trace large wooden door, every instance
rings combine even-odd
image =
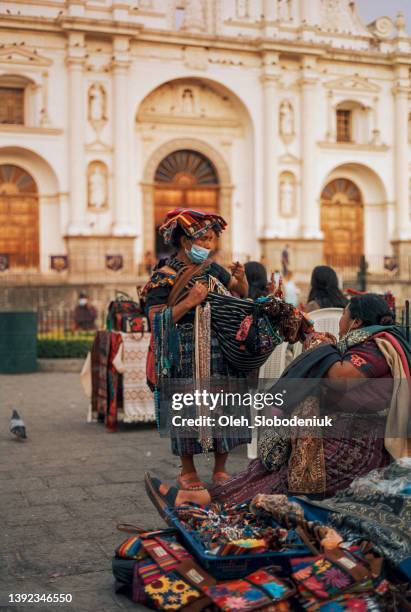
[[[158,235],[157,229],[162,223],[168,211],[178,207],[191,208],[198,210],[217,213],[219,209],[219,189],[217,173],[211,162],[204,156],[197,152],[189,150],[178,150],[168,156],[159,164],[155,176],[154,203],[154,210],[156,234],[156,247],[157,255],[164,253],[168,250]]]
[[[324,257],[327,264],[335,267],[358,266],[361,257],[364,253],[364,223],[363,204],[360,192],[356,185],[348,179],[336,179],[328,184],[323,190],[321,198],[321,228],[324,234]]]
[[[13,165],[0,165],[0,254],[8,257],[10,268],[37,268],[39,264],[39,210],[37,188],[33,178],[21,168]]]

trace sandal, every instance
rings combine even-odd
[[[170,487],[165,495],[160,492],[161,481],[157,478],[153,478],[147,471],[144,476],[144,482],[146,491],[150,499],[162,518],[171,526],[172,524],[171,517],[166,511],[167,508],[174,508],[176,500],[179,490],[175,487]]]
[[[219,486],[230,480],[231,478],[227,472],[223,471],[216,471],[218,472],[213,472],[212,481],[214,486]]]
[[[181,474],[177,478],[177,482],[180,490],[193,491],[201,491],[206,489],[205,485],[198,477],[197,472],[189,472],[191,473]]]

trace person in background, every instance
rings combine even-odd
[[[244,266],[249,288],[248,297],[254,300],[260,297],[268,295],[268,286],[267,272],[265,267],[262,263],[255,261],[249,261]]]
[[[337,275],[333,268],[323,265],[315,267],[312,273],[311,280],[311,286],[305,311],[309,312],[323,308],[335,307],[340,308],[346,308],[348,301],[340,289]]]
[[[285,296],[285,301],[291,304],[297,308],[299,304],[299,295],[300,291],[293,279],[293,273],[289,270],[285,276],[284,288]]]
[[[80,293],[79,296],[78,303],[74,311],[74,326],[75,330],[82,331],[91,331],[96,329],[97,311],[95,307],[90,304],[88,300],[88,296],[84,293]]]
[[[289,270],[290,264],[289,249],[289,245],[287,243],[282,251],[281,256],[282,273],[283,277],[285,277]]]

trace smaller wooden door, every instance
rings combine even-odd
[[[364,220],[363,205],[360,191],[354,183],[347,179],[336,179],[328,184],[323,190],[321,198],[321,228],[324,234],[324,257],[327,264],[336,267],[358,266],[361,257],[364,253]]]
[[[0,166],[0,253],[8,256],[10,268],[37,268],[39,264],[39,210],[37,188],[33,179],[26,171],[19,167],[7,164]]]

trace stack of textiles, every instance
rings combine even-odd
[[[324,522],[308,520],[305,515],[305,503],[278,495],[258,495],[248,504],[228,507],[215,504],[206,509],[190,505],[181,506],[175,511],[185,529],[198,534],[198,538],[212,552],[218,544],[220,559],[227,542],[236,542],[236,538],[259,540],[279,551],[290,545],[290,532],[304,526],[305,531],[318,550],[309,554],[293,553],[287,566],[269,564],[253,568],[245,562],[249,554],[247,547],[237,554],[244,558],[237,564],[232,557],[225,562],[230,572],[228,580],[221,565],[221,575],[211,574],[194,550],[186,550],[180,529],[145,533],[140,530],[117,548],[113,563],[117,591],[129,595],[134,601],[156,610],[182,610],[186,612],[205,612],[259,610],[285,612],[293,610],[331,612],[355,610],[360,612],[399,611],[411,609],[411,585],[389,569],[384,558],[368,539],[344,539]],[[275,515],[277,522],[269,521]]]
[[[91,350],[82,371],[82,381],[84,389],[91,400],[88,421],[94,421],[103,422],[110,431],[116,431],[118,422],[122,421],[126,423],[149,422],[155,421],[153,396],[147,386],[145,365],[150,339],[150,333],[146,330],[136,333],[104,330],[97,332]]]

